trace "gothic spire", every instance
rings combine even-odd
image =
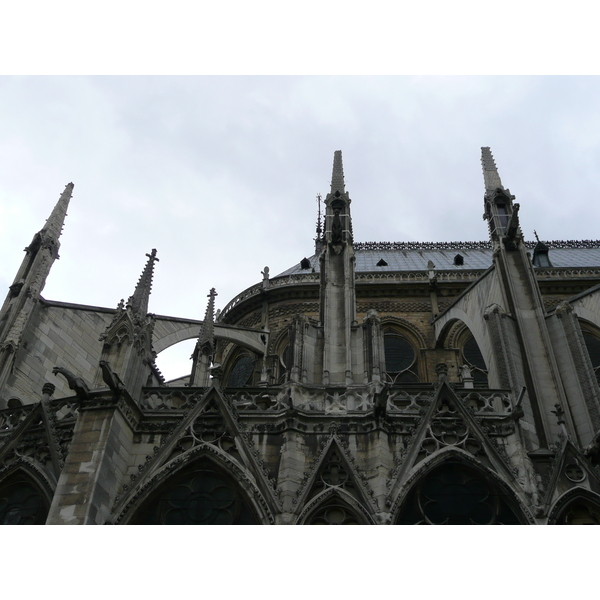
[[[215,349],[214,338],[214,308],[216,293],[215,288],[212,288],[208,296],[209,300],[207,306],[204,319],[192,357],[193,361],[189,384],[192,387],[205,387],[210,385],[210,370],[212,363]]]
[[[74,186],[73,182],[67,184],[64,191],[60,197],[51,214],[41,231],[46,233],[52,240],[57,241],[61,234],[70,199],[71,199]]]
[[[148,311],[149,298],[151,290],[154,266],[154,263],[159,260],[156,256],[157,250],[153,248],[151,254],[146,254],[148,260],[135,288],[133,295],[129,297],[127,304],[135,313],[142,317],[146,315]]]
[[[492,154],[490,148],[491,147],[481,147],[482,154],[481,159],[483,169],[485,190],[486,190],[486,195],[493,193],[498,188],[504,189]]]
[[[341,150],[334,151],[334,157],[332,177],[331,184],[331,194],[333,195],[337,190],[341,193],[345,193],[344,178],[342,158],[342,154]]]
[[[216,293],[215,288],[211,288],[208,296],[209,300],[207,306],[203,323],[201,327],[198,339],[198,345],[202,346],[208,342],[212,347],[214,335],[214,314],[215,298],[218,294]]]

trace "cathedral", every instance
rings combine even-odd
[[[524,239],[519,223],[519,204],[502,182],[489,147],[481,150],[487,240],[479,242],[355,242],[361,224],[351,222],[351,199],[345,188],[341,151],[334,152],[331,186],[318,219],[316,238],[301,262],[274,276],[265,266],[261,279],[215,312],[215,290],[211,288],[202,321],[149,313],[156,249],[150,252],[131,296],[113,309],[49,300],[41,295],[57,255],[73,184],[67,185],[42,229],[33,237],[0,311],[0,524],[378,524],[600,524],[600,241],[534,241]],[[154,362],[158,353],[188,338],[197,340],[187,376],[167,382]]]

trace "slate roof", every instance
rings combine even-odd
[[[436,270],[454,271],[486,270],[492,263],[492,251],[489,242],[473,243],[450,242],[441,244],[431,243],[405,243],[355,244],[356,272],[381,272],[426,271],[429,259],[433,262]],[[564,268],[600,267],[600,242],[575,241],[571,242],[545,242],[549,249],[549,258],[553,267]],[[301,269],[299,263],[276,276],[319,272],[320,267],[318,255],[308,257],[311,266],[307,269]],[[463,257],[463,265],[454,265],[454,259],[458,253]],[[376,266],[381,259],[386,262],[388,266]],[[532,252],[534,244],[528,243],[529,250]]]

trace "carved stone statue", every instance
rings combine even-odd
[[[115,395],[120,395],[125,388],[124,384],[119,377],[111,368],[107,361],[101,360],[99,364],[101,369],[103,380]]]
[[[374,409],[373,407],[374,414],[374,418],[378,423],[381,418],[385,419],[387,414],[387,404],[389,393],[389,384],[383,384],[379,389],[375,391],[373,401]]]
[[[80,400],[86,400],[89,396],[89,388],[83,379],[72,374],[71,372],[64,368],[55,366],[52,370],[52,373],[56,375],[60,374],[65,378],[70,389],[74,391],[76,395]]]
[[[343,230],[340,215],[340,210],[335,210],[334,216],[332,224],[332,236],[331,240],[333,244],[338,244],[342,243],[343,235]]]
[[[513,211],[506,227],[506,232],[503,241],[508,249],[512,250],[516,248],[516,236],[518,232],[519,224],[519,219],[518,215],[520,206],[517,202],[513,206]]]

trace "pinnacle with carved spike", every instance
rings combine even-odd
[[[217,295],[215,288],[212,287],[208,295],[209,300],[207,306],[203,323],[200,332],[198,340],[198,345],[201,346],[208,342],[212,347],[214,335],[214,312],[215,298]]]
[[[62,232],[67,211],[74,187],[72,182],[67,184],[64,191],[57,202],[45,224],[39,233],[46,242],[50,244],[54,249],[53,255],[58,259],[59,238]]]
[[[344,176],[342,158],[342,150],[338,150],[334,152],[334,158],[332,175],[331,186],[331,193],[334,194],[337,190],[341,193],[345,192]]]
[[[499,188],[504,189],[492,154],[489,146],[481,148],[482,153],[481,157],[486,195],[492,193]]]
[[[146,254],[148,260],[144,269],[139,279],[134,292],[129,298],[127,303],[127,307],[132,309],[133,312],[139,316],[144,316],[147,314],[150,294],[152,286],[154,263],[160,261],[156,256],[157,250],[153,248],[151,254]]]

